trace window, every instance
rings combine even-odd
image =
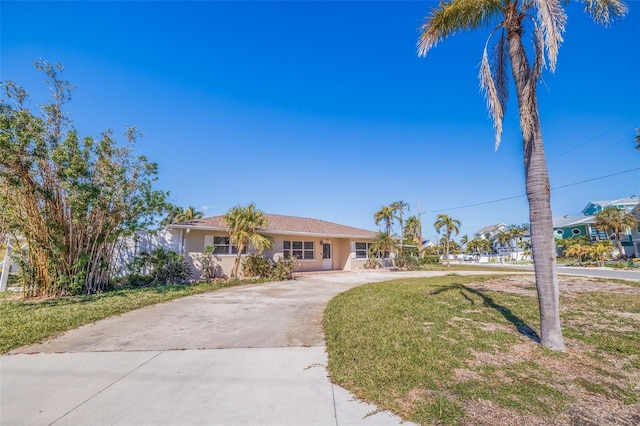
[[[355,245],[356,259],[363,259],[368,258],[368,254],[371,247],[373,243],[367,242],[356,242]],[[385,251],[383,255],[381,252],[376,253],[376,258],[384,258],[386,259],[390,257],[390,251]]]
[[[564,233],[565,232],[561,229],[557,229],[555,232],[557,235],[562,236]]]
[[[294,257],[300,260],[311,260],[315,258],[314,242],[310,241],[283,241],[283,253],[285,258],[290,258]]]
[[[356,258],[358,258],[363,259],[368,257],[368,253],[371,243],[361,242],[356,242],[355,245]]]
[[[218,255],[222,255],[237,254],[239,249],[235,246],[231,245],[229,237],[221,236],[214,236],[206,235],[205,240],[204,247],[211,245],[214,247],[213,253]],[[246,247],[242,254],[246,254]]]
[[[571,229],[573,230],[571,231],[573,236],[576,236],[581,234],[581,230],[577,228],[573,228],[575,229]]]

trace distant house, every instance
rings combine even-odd
[[[599,212],[607,208],[614,208],[623,209],[627,211],[630,211],[640,203],[640,198],[634,195],[627,197],[623,198],[614,200],[594,201],[590,201],[582,211],[583,215],[587,216],[594,215]]]
[[[350,271],[361,268],[366,262],[370,246],[376,237],[377,232],[315,219],[280,215],[265,214],[270,224],[259,232],[274,238],[274,247],[263,254],[267,257],[276,260],[282,257],[295,257],[297,261],[296,271],[309,271],[332,270]],[[176,249],[184,254],[191,265],[196,280],[200,275],[200,263],[205,247],[212,244],[216,260],[227,277],[231,271],[238,249],[231,244],[223,216],[216,216],[170,225],[166,229],[173,234],[176,241]],[[253,251],[249,248],[249,254]]]
[[[591,240],[607,239],[606,233],[598,231],[595,227],[595,216],[567,216],[553,218],[554,237],[557,239],[564,239],[582,236],[588,236]]]
[[[564,239],[581,236],[587,236],[593,241],[605,239],[615,239],[615,236],[607,234],[606,230],[600,230],[595,227],[595,215],[605,209],[610,208],[622,209],[633,214],[640,219],[640,197],[636,196],[630,196],[613,200],[590,201],[582,211],[583,216],[566,216],[553,218],[554,235],[556,239]],[[631,229],[624,231],[624,236],[621,232],[620,238],[624,250],[624,254],[628,256],[635,255],[636,257],[640,256],[640,228],[636,227],[636,229]]]
[[[497,243],[496,236],[503,230],[507,229],[507,225],[503,223],[488,225],[473,233],[473,238],[484,239],[491,241],[492,251],[497,254],[499,244]]]

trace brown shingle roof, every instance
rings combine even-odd
[[[321,236],[348,237],[358,237],[375,238],[376,232],[359,228],[338,224],[317,219],[279,215],[265,214],[269,221],[269,226],[261,231],[270,234],[276,234],[280,233],[289,234],[303,234]],[[199,228],[217,230],[226,230],[226,226],[224,221],[223,216],[215,216],[171,225],[168,227],[177,228]]]

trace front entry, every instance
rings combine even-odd
[[[331,244],[332,243],[323,242],[322,245],[322,269],[325,270],[331,270],[332,268]]]

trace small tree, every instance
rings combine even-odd
[[[612,231],[615,235],[615,239],[619,253],[619,258],[623,258],[625,254],[619,234],[629,228],[637,226],[637,219],[632,214],[621,209],[613,208],[607,208],[595,214],[595,224],[597,228],[601,230]]]
[[[449,255],[450,251],[450,244],[452,233],[458,234],[461,224],[460,220],[452,218],[445,214],[440,214],[436,217],[436,221],[434,223],[434,227],[439,235],[444,230],[445,245],[446,244],[445,250],[445,254],[447,261],[447,266],[450,267]]]
[[[237,254],[231,274],[231,278],[237,277],[242,255],[250,243],[253,247],[258,255],[273,246],[274,242],[271,237],[260,233],[259,230],[267,227],[269,222],[267,218],[262,211],[255,208],[255,204],[251,203],[245,207],[237,206],[233,208],[223,216],[225,221],[230,238],[230,242],[237,247]]]

